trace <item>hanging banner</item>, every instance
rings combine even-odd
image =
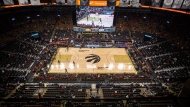
[[[14,4],[13,0],[3,0],[5,6],[6,5],[14,5]]]
[[[65,5],[65,0],[56,0],[56,4],[59,5]]]
[[[89,6],[89,0],[80,0],[80,6]]]
[[[139,7],[140,5],[139,0],[131,0],[130,2],[130,6],[133,7]]]
[[[24,5],[29,4],[28,1],[29,0],[18,0],[18,1],[20,5]]]
[[[67,5],[76,5],[76,0],[67,0]]]
[[[180,9],[180,8],[182,4],[183,0],[174,0],[173,5],[172,3],[172,8],[176,9]]]
[[[152,6],[155,7],[160,7],[161,0],[152,0]]]
[[[33,5],[41,5],[40,2],[40,0],[30,0],[32,6]]]
[[[184,0],[182,7],[182,9],[190,9],[190,0]]]
[[[166,8],[171,8],[171,6],[173,2],[173,0],[164,0],[163,6],[161,7]]]
[[[107,6],[116,6],[116,0],[107,0]]]

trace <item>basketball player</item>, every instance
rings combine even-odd
[[[102,24],[102,22],[101,17],[99,21],[101,22],[98,22]]]
[[[60,65],[60,60],[58,60],[58,64]]]
[[[82,47],[82,41],[80,44],[80,50]]]
[[[69,45],[67,45],[67,51],[69,51]]]
[[[75,66],[75,62],[73,60],[73,66]]]
[[[65,67],[65,73],[68,73],[67,69]]]
[[[69,49],[69,46],[68,44],[65,50],[67,53]]]
[[[92,26],[94,26],[94,21],[92,19]]]

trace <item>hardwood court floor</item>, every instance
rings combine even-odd
[[[132,74],[136,73],[136,71],[129,57],[125,48],[80,48],[69,48],[68,52],[66,49],[67,48],[59,48],[56,56],[55,55],[55,59],[50,67],[49,72],[50,73],[65,73],[65,68],[67,69],[68,73],[99,73],[103,74],[110,73],[132,73]],[[61,62],[59,63],[58,64],[58,59]],[[73,65],[73,60],[75,63],[75,65]]]

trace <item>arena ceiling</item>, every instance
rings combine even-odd
[[[0,5],[1,9],[2,9],[26,6],[64,6],[102,6],[114,6],[124,8],[151,8],[165,10],[184,13],[187,14],[189,14],[190,6],[190,0],[1,0],[0,3]]]

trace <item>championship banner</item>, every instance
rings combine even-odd
[[[152,0],[152,6],[155,7],[160,7],[161,0]]]
[[[133,7],[139,7],[140,5],[139,0],[131,0],[130,2],[130,6]]]
[[[89,0],[80,0],[80,6],[89,6]]]
[[[6,5],[14,5],[14,4],[13,0],[3,0],[5,6]]]
[[[174,0],[173,5],[172,3],[172,8],[176,9],[180,9],[180,8],[182,4],[183,0]]]
[[[29,4],[28,1],[29,0],[18,0],[18,1],[20,5],[24,5]]]
[[[33,5],[41,5],[40,2],[40,0],[30,0],[32,6]]]
[[[107,0],[107,6],[116,6],[116,0]]]
[[[76,0],[67,0],[67,5],[76,5]]]
[[[190,0],[184,0],[183,4],[181,9],[190,9]]]
[[[56,4],[59,5],[64,5],[65,4],[65,0],[56,0]]]
[[[120,0],[119,7],[128,7],[129,1],[130,0]]]
[[[171,8],[171,6],[173,2],[173,0],[164,0],[163,6],[161,7],[166,8]]]

